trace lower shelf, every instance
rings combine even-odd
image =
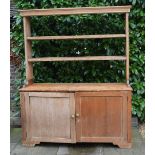
[[[127,148],[131,147],[131,91],[127,90],[120,91],[110,90],[112,91],[90,92],[77,92],[67,93],[57,92],[20,92],[21,98],[22,129],[22,140],[24,145],[29,146],[33,146],[42,142],[70,143],[83,142],[99,142],[112,143],[122,148]]]

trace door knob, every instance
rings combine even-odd
[[[72,113],[71,118],[74,119],[75,117],[74,113],[73,115]]]
[[[78,112],[76,115],[76,117],[79,117],[80,116]]]

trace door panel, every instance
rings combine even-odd
[[[109,141],[113,138],[117,138],[119,139],[123,137],[123,115],[126,113],[123,113],[124,104],[124,98],[123,94],[117,92],[116,94],[114,91],[111,93],[107,92],[85,93],[76,93],[76,103],[77,101],[76,109],[76,113],[80,115],[79,116],[76,120],[77,138],[78,141],[103,141],[101,140]]]
[[[75,114],[75,109],[74,94],[70,93],[70,94],[65,95],[65,93],[54,93],[54,97],[51,93],[30,93],[29,98],[30,121],[30,134],[31,140],[49,141],[58,142],[75,142],[75,120],[70,117]]]

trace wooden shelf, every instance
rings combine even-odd
[[[126,60],[126,57],[124,56],[84,56],[82,57],[51,57],[35,58],[29,58],[28,61],[31,62],[37,62],[52,61],[83,61],[81,60],[85,61],[98,60]]]
[[[58,40],[73,39],[90,39],[105,38],[123,38],[127,36],[124,34],[106,34],[104,35],[83,35],[69,36],[39,36],[27,37],[27,40]]]
[[[39,16],[56,15],[66,15],[83,14],[93,14],[110,13],[125,13],[130,12],[130,10],[131,6],[129,5],[127,6],[113,6],[97,7],[85,7],[69,8],[62,8],[46,9],[36,9],[22,10],[18,10],[20,11],[20,15],[23,16]]]
[[[34,84],[21,88],[20,91],[43,92],[60,91],[78,91],[97,91],[114,90],[121,90],[119,91],[128,90],[132,90],[132,88],[128,85],[124,83],[34,83]]]
[[[66,8],[62,8],[42,9],[38,9],[18,10],[20,11],[20,15],[23,16],[24,32],[25,53],[26,65],[26,80],[28,84],[34,83],[33,82],[33,64],[29,62],[33,62],[60,61],[81,61],[102,60],[125,60],[126,62],[126,81],[129,85],[129,14],[131,7],[131,5],[127,5],[125,6],[111,6],[91,7],[86,7]],[[113,13],[124,14],[125,16],[125,34],[106,34],[82,35],[78,35],[72,36],[74,35],[67,36],[62,34],[62,36],[32,36],[31,31],[31,16],[36,16],[65,15],[96,14],[103,14],[105,13]],[[77,57],[48,57],[36,58],[32,58],[32,41],[35,40],[62,40],[83,39],[101,39],[104,38],[124,38],[125,40],[125,56],[88,56],[78,57],[78,54]]]

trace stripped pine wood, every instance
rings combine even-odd
[[[127,148],[131,147],[131,142],[129,138],[128,140],[128,134],[130,134],[130,128],[128,128],[128,112],[127,114],[128,108],[128,99],[127,101],[128,92],[126,91],[105,91],[103,92],[77,92],[75,93],[76,103],[76,114],[78,114],[76,126],[77,136],[77,141],[80,142],[101,142],[105,141],[108,142],[112,142],[116,145],[118,145],[121,147]]]
[[[43,91],[44,92],[65,92],[87,91],[95,92],[96,91],[113,91],[111,90],[126,91],[124,90],[132,91],[132,88],[125,83],[34,83],[31,85],[27,86],[20,89],[21,92],[32,92],[33,95],[33,92],[38,92],[38,95],[41,95]],[[55,94],[56,97],[59,94]],[[43,95],[49,95],[48,93],[46,94]],[[28,94],[31,95],[31,93]],[[37,93],[34,94],[37,95]],[[53,96],[48,96],[51,97]]]
[[[24,28],[24,36],[25,48],[25,52],[26,68],[26,78],[28,86],[30,84],[32,84],[33,80],[33,68],[32,63],[31,63],[27,60],[32,57],[32,51],[31,42],[27,40],[27,37],[30,37],[31,35],[30,19],[29,17],[25,17],[23,18]]]
[[[90,39],[105,38],[123,38],[127,36],[124,34],[106,34],[104,35],[83,35],[69,36],[39,36],[27,37],[28,40],[62,40],[77,39]]]
[[[37,9],[27,10],[21,10],[20,13],[24,21],[24,35],[25,49],[26,71],[26,77],[27,83],[24,87],[20,89],[21,116],[22,118],[22,144],[28,146],[33,146],[42,142],[56,142],[65,143],[88,142],[110,142],[122,148],[131,148],[131,93],[132,89],[129,84],[129,14],[131,6],[110,6],[108,7],[94,7],[72,8]],[[57,61],[90,61],[92,60],[122,60],[126,61],[126,79],[127,83],[41,83],[33,83],[33,69],[32,62]],[[87,35],[63,36],[31,36],[30,20],[30,16],[62,15],[91,14],[100,14],[103,13],[125,13],[125,34],[109,34]],[[98,56],[64,57],[52,57],[32,58],[32,40],[58,40],[65,39],[63,40],[76,39],[96,39],[98,38],[126,38],[126,52],[125,56]]]
[[[127,12],[125,15],[125,22],[126,20],[125,24],[126,22],[125,26],[126,40],[126,59],[127,57],[126,62],[126,80],[128,85],[129,83],[129,15]]]
[[[68,98],[58,98],[52,97],[54,98],[48,98],[40,96],[39,98],[31,96],[30,99],[31,112],[30,116],[31,122],[31,129],[32,139],[42,139],[49,138],[47,139],[60,138],[69,139],[71,138],[70,129],[70,116],[69,100]],[[38,115],[41,115],[45,117],[38,117]]]
[[[123,13],[130,12],[130,10],[131,6],[129,5],[127,6],[114,6],[98,7],[85,7],[77,8],[79,7],[75,8],[62,8],[46,9],[38,9],[22,10],[18,10],[20,11],[20,15],[23,16],[39,16],[56,15],[68,15],[73,14],[71,15],[78,14],[94,14],[111,13]]]
[[[128,15],[130,11],[131,6],[111,6],[107,7],[92,7],[72,8],[64,8],[44,9],[40,9],[24,10],[20,10],[21,15],[24,16],[24,32],[25,46],[26,68],[26,74],[27,84],[32,84],[33,80],[33,73],[32,62],[47,61],[81,61],[102,60],[125,60],[126,62],[126,80],[128,84],[129,82],[129,32],[128,19]],[[65,36],[31,36],[30,23],[30,18],[27,16],[31,16],[36,15],[34,16],[43,15],[72,14],[81,14],[84,13],[97,13],[95,14],[104,13],[125,13],[125,19],[126,23],[125,28],[125,34],[109,34],[99,35],[101,34],[95,35],[85,35]],[[73,39],[87,39],[108,38],[122,38],[122,37],[126,38],[126,57],[124,56],[103,56],[73,57],[54,57],[36,58],[32,58],[31,53],[31,40],[57,40],[66,39],[64,40]]]
[[[129,143],[131,143],[131,139],[132,135],[131,130],[131,125],[132,119],[131,121],[132,115],[132,94],[129,90],[128,95],[128,109],[127,107],[128,111],[128,115],[127,126],[127,139]]]
[[[31,93],[27,92],[28,93],[24,93],[26,98],[26,100],[22,100],[22,109],[25,109],[26,113],[27,114],[22,113],[22,117],[26,118],[26,125],[24,121],[24,123],[26,130],[23,131],[24,141],[23,143],[26,145],[29,144],[36,144],[42,142],[53,142],[58,141],[56,142],[71,143],[75,143],[75,116],[73,119],[72,117],[75,113],[75,107],[74,94],[72,93],[66,94],[68,93],[59,93],[58,92],[56,96],[54,96],[56,93],[53,94],[52,92],[46,94],[46,92],[38,94],[38,92],[35,96],[35,92]],[[49,94],[48,96],[46,95]],[[53,97],[48,97],[51,96]],[[26,136],[25,134],[26,131]]]
[[[79,116],[77,127],[79,124],[80,128],[79,126],[77,131],[79,134],[77,138],[78,141],[84,141],[87,139],[91,140],[89,139],[94,138],[92,139],[98,141],[98,139],[106,137],[122,137],[122,130],[121,126],[122,121],[121,121],[123,116],[122,113],[122,109],[123,105],[122,98],[121,96],[112,96],[112,94],[110,94],[111,96],[106,95],[105,91],[102,95],[102,91],[101,93],[96,93],[89,94],[91,93],[85,93],[85,95],[82,93],[76,93],[80,96],[75,96],[78,98],[77,105],[80,107],[76,109]]]
[[[82,57],[52,57],[36,58],[32,58],[28,59],[29,62],[33,62],[48,61],[82,61],[80,60],[85,61],[100,60],[126,60],[126,57],[124,56],[84,56]]]
[[[27,125],[26,120],[26,116],[25,103],[26,105],[25,99],[25,95],[26,93],[21,92],[20,95],[20,102],[21,114],[21,118],[22,132],[22,142],[23,144],[26,143],[26,137],[27,139],[26,135],[27,137],[26,132]]]

